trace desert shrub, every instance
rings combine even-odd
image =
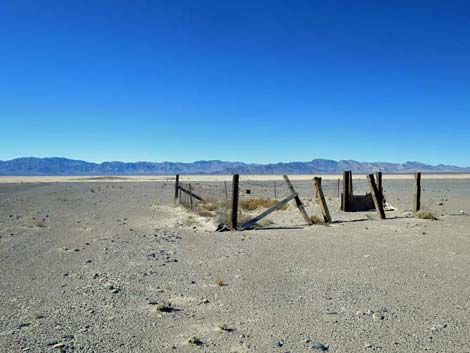
[[[200,207],[205,210],[208,211],[213,211],[217,209],[220,205],[219,206],[216,202],[210,201],[209,202],[203,203],[200,204]]]
[[[310,218],[313,224],[318,225],[324,225],[325,223],[325,221],[321,218],[315,215],[312,215]]]
[[[437,216],[434,215],[431,211],[421,210],[417,212],[416,211],[415,217],[419,219],[437,220],[438,220]]]
[[[259,208],[268,208],[273,206],[280,202],[276,199],[265,199],[259,198],[261,199],[256,199],[240,200],[239,203],[239,207],[245,210],[249,210],[250,211],[255,210]],[[286,210],[288,207],[287,203],[286,205],[281,206],[280,210]]]
[[[207,217],[209,218],[214,217],[214,213],[210,211],[203,208],[197,208],[195,211],[196,214],[202,217]]]
[[[223,279],[217,279],[215,283],[216,285],[221,286],[225,286],[227,285]]]

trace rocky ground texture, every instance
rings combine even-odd
[[[0,352],[277,352],[470,352],[470,216],[470,179],[423,182],[425,205],[440,218],[436,221],[413,218],[410,212],[412,186],[409,181],[384,182],[387,200],[398,209],[387,213],[388,220],[378,221],[374,212],[340,213],[338,197],[327,196],[335,222],[329,226],[304,227],[302,218],[295,207],[273,213],[271,228],[241,232],[214,232],[215,224],[174,204],[172,182],[121,182],[0,184]],[[313,201],[311,182],[295,186],[306,202],[308,212],[319,214],[319,208]]]

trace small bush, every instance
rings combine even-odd
[[[202,208],[207,211],[213,211],[217,209],[218,207],[217,203],[211,202],[206,202],[208,203],[203,203],[199,206]]]
[[[215,283],[216,285],[221,286],[225,286],[227,285],[223,279],[217,279]]]
[[[280,202],[276,199],[249,199],[247,200],[243,200],[239,201],[239,207],[243,209],[251,211],[251,210],[255,210],[259,208],[268,208],[273,206]],[[286,210],[288,207],[287,203],[286,205],[281,206],[280,210]]]
[[[432,213],[433,212],[423,210],[419,210],[421,211],[416,212],[415,217],[419,219],[437,220],[439,219]]]
[[[214,215],[214,213],[209,211],[209,210],[199,208],[195,210],[195,212],[196,214],[202,217],[213,217]]]
[[[315,215],[312,215],[310,218],[313,224],[318,225],[324,225],[325,223],[325,221],[321,218]]]

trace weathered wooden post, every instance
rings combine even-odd
[[[380,197],[380,201],[383,205],[384,201],[383,187],[382,180],[382,172],[376,172],[375,174],[377,189],[378,189],[378,193]]]
[[[274,198],[277,199],[277,192],[276,185],[276,181],[272,182],[274,183]]]
[[[190,205],[190,209],[193,210],[193,197],[191,184],[189,184],[189,189]]]
[[[179,190],[179,174],[176,175],[175,186],[175,197],[174,195],[175,202],[178,198]]]
[[[315,176],[314,181],[314,185],[316,189],[317,200],[318,200],[320,207],[321,208],[324,220],[327,223],[331,223],[331,216],[322,190],[321,183],[321,178]]]
[[[350,206],[353,198],[354,191],[353,193],[353,182],[352,171],[349,171],[349,190]]]
[[[239,189],[239,174],[235,174],[233,175],[232,184],[232,210],[231,225],[231,229],[233,230],[237,230],[238,222],[238,211]]]
[[[370,187],[373,200],[377,213],[380,219],[384,219],[386,218],[384,209],[383,204],[380,200],[379,192],[376,185],[374,175],[369,173],[368,177],[369,185]]]
[[[296,194],[295,198],[296,204],[303,217],[305,221],[308,225],[313,225],[312,221],[306,212],[305,208],[302,202],[296,192],[290,180],[287,175],[283,175],[283,177],[290,190],[291,194]]]
[[[351,198],[350,194],[351,190],[350,191],[351,184],[350,179],[351,172],[349,171],[344,171],[343,174],[343,188],[342,203],[341,210],[346,211],[346,212],[350,210],[350,204]]]
[[[414,175],[414,197],[413,212],[415,213],[419,211],[420,209],[421,204],[420,200],[421,196],[421,173],[417,171]]]
[[[321,187],[322,178],[320,177],[314,177],[314,186],[315,184],[315,179],[317,179],[317,182],[319,183],[320,189]],[[318,199],[319,197],[318,188],[316,188],[315,191],[315,198]]]

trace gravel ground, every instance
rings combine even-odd
[[[304,227],[302,218],[295,207],[273,213],[269,229],[216,233],[214,223],[173,204],[173,184],[164,182],[117,182],[0,184],[0,352],[6,352],[314,352],[470,352],[470,216],[470,180],[424,180],[423,205],[439,217],[437,221],[414,219],[410,215],[412,182],[400,180],[384,181],[387,201],[399,210],[387,212],[387,220],[377,220],[374,212],[340,213],[333,180],[327,195],[334,223],[329,226]],[[319,215],[319,208],[312,200],[311,182],[299,182],[295,185],[305,202],[309,213]],[[253,185],[252,197],[272,197],[272,183]],[[194,186],[203,195],[211,186],[209,182]],[[358,182],[354,191],[366,191],[366,182]]]

